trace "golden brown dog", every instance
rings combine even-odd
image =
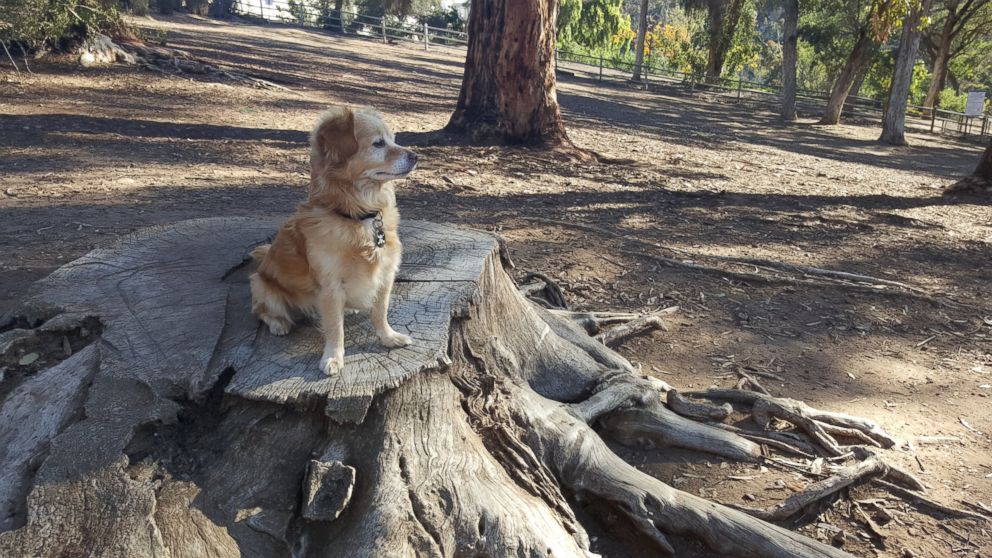
[[[346,309],[371,310],[371,321],[382,343],[387,347],[401,347],[411,343],[410,337],[394,331],[386,320],[393,280],[401,259],[401,244],[397,234],[399,218],[392,181],[406,176],[416,168],[417,156],[412,151],[396,145],[393,134],[374,110],[368,108],[352,109],[337,106],[323,115],[311,134],[311,176],[309,198],[281,228],[271,245],[260,246],[251,254],[261,265],[251,277],[252,310],[276,336],[288,333],[294,323],[293,315],[306,314],[318,316],[326,340],[320,365],[324,372],[332,374],[344,365],[344,313]]]

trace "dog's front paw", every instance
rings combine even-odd
[[[268,326],[270,333],[276,336],[282,336],[289,333],[293,324],[288,320],[263,316],[262,321]]]
[[[320,363],[320,369],[327,375],[333,375],[339,372],[343,369],[344,363],[343,355],[337,355],[325,352],[321,358]]]
[[[403,347],[412,344],[412,338],[406,335],[397,332],[393,330],[388,330],[390,331],[380,333],[379,336],[383,345],[388,348],[394,348]]]

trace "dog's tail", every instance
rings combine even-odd
[[[258,246],[251,251],[250,255],[256,262],[261,263],[265,258],[271,248],[271,244],[264,244]]]

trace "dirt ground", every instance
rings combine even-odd
[[[992,400],[992,210],[986,202],[941,198],[940,190],[975,165],[979,145],[911,134],[912,147],[894,148],[875,143],[879,130],[869,126],[818,127],[810,117],[783,127],[772,114],[676,88],[650,92],[564,77],[558,93],[573,141],[607,156],[634,159],[633,164],[589,165],[534,151],[433,142],[454,106],[460,82],[460,54],[274,26],[255,26],[181,17],[136,22],[165,35],[168,45],[276,82],[290,90],[256,89],[202,78],[168,76],[126,66],[84,71],[68,59],[32,63],[33,74],[1,74],[0,101],[0,313],[16,302],[32,281],[118,236],[152,224],[213,215],[288,214],[300,199],[308,176],[306,138],[313,119],[330,103],[371,104],[381,110],[405,143],[419,146],[423,167],[398,190],[403,218],[452,222],[495,231],[507,238],[518,276],[538,270],[558,280],[576,309],[642,311],[678,304],[668,330],[628,341],[619,350],[645,370],[683,389],[734,385],[741,367],[780,375],[785,381],[764,380],[771,393],[874,419],[900,439],[948,435],[958,440],[893,452],[891,459],[920,475],[940,502],[965,508],[963,501],[992,505]],[[990,524],[942,517],[867,486],[849,494],[881,524],[881,537],[853,518],[848,499],[799,529],[824,540],[846,537],[845,548],[860,556],[991,556]],[[809,482],[807,477],[675,451],[633,451],[617,447],[624,457],[668,483],[724,503],[768,507]],[[771,259],[898,280],[940,295],[937,303],[901,291],[744,280],[663,265],[634,253],[637,239],[658,243],[655,254],[692,260],[692,254]],[[610,556],[637,555],[643,547],[597,537],[596,550]],[[692,542],[675,540],[681,554],[708,556]],[[589,511],[593,534],[611,519]],[[573,224],[592,225],[603,232],[574,228]]]

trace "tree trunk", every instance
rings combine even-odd
[[[895,145],[906,145],[905,132],[905,120],[914,67],[921,37],[920,26],[922,17],[929,13],[932,0],[923,0],[919,7],[913,7],[904,21],[899,50],[882,121],[883,130],[880,137],[880,141]]]
[[[640,9],[638,23],[638,29],[635,42],[635,61],[632,76],[632,80],[636,82],[641,81],[645,42],[647,30],[647,20],[649,4],[649,0],[640,0]]]
[[[945,190],[945,194],[954,195],[962,194],[985,195],[992,194],[992,143],[985,150],[974,172],[969,176],[955,183]]]
[[[783,89],[781,113],[782,119],[788,121],[796,121],[796,91],[797,41],[799,9],[799,0],[784,0],[783,47],[783,56],[782,77]]]
[[[729,0],[729,6],[726,0],[708,0],[709,42],[709,48],[706,72],[707,78],[719,78],[722,74],[726,55],[732,44],[742,13],[745,0]]]
[[[857,74],[851,87],[848,97],[856,97],[860,94],[860,90],[868,74],[870,68],[869,64],[865,64]]]
[[[951,47],[954,37],[953,32],[955,24],[955,20],[950,12],[941,31],[936,53],[934,55],[932,78],[924,104],[927,109],[932,110],[939,107],[940,94],[945,85],[951,53]]]
[[[447,126],[448,131],[467,134],[475,141],[493,141],[546,146],[571,145],[567,136],[557,100],[555,70],[557,0],[477,0],[472,3],[468,28],[469,42],[462,85],[456,108]]]
[[[345,27],[343,18],[344,0],[334,0],[334,5],[327,19],[324,23],[323,28],[330,29],[344,33],[345,31]]]
[[[761,447],[730,432],[675,416],[660,402],[659,381],[644,380],[632,365],[571,322],[528,302],[505,273],[496,239],[484,233],[421,222],[405,223],[399,230],[406,246],[390,309],[390,322],[416,340],[408,347],[386,351],[379,346],[366,316],[346,317],[347,354],[343,372],[330,378],[317,369],[322,337],[314,326],[301,326],[288,336],[272,337],[250,313],[248,252],[271,237],[279,222],[249,218],[213,218],[144,230],[65,266],[37,284],[19,311],[0,320],[3,338],[52,336],[54,347],[41,361],[65,360],[16,383],[0,403],[0,555],[42,558],[65,556],[191,557],[388,556],[585,556],[590,538],[574,512],[576,501],[597,504],[631,521],[611,536],[641,536],[654,545],[639,556],[672,550],[664,533],[695,537],[722,554],[759,558],[850,558],[847,553],[741,512],[674,489],[619,459],[590,425],[602,417],[613,431],[636,427],[638,441],[659,441],[658,431],[672,424],[670,443],[760,462]],[[61,335],[90,341],[66,358]],[[10,329],[24,323],[39,324],[35,330]]]
[[[874,45],[867,28],[863,28],[860,32],[849,56],[834,84],[823,116],[820,121],[821,124],[839,124],[844,105],[856,78],[866,67],[871,58],[869,55]]]

